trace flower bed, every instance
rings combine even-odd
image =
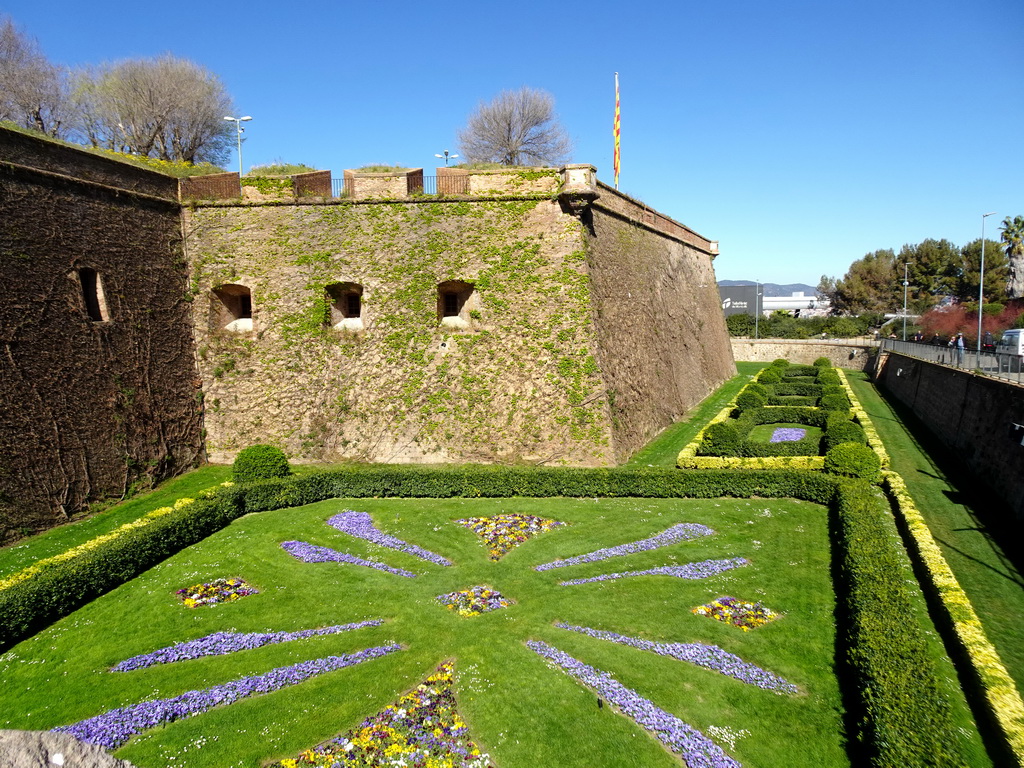
[[[745,566],[750,563],[744,558],[730,558],[732,559],[709,560],[678,566],[662,566],[644,570],[631,571],[599,575],[594,577],[577,579],[561,582],[562,586],[619,579],[633,576],[654,575],[664,575],[693,580],[704,579],[734,568]]]
[[[150,653],[138,655],[121,662],[111,669],[115,672],[125,672],[160,664],[171,663],[209,656],[221,655],[309,637],[326,635],[384,624],[380,618],[361,622],[315,629],[286,632],[247,633],[217,632],[195,640],[180,643],[159,649]]]
[[[206,689],[189,691],[171,698],[149,701],[113,710],[68,726],[60,726],[53,731],[69,733],[82,741],[99,745],[110,750],[116,749],[133,736],[155,726],[200,714],[216,706],[226,705],[255,694],[266,693],[297,684],[317,675],[357,664],[401,650],[401,645],[393,644],[371,647],[355,653],[325,657],[275,669],[265,674],[245,677]]]
[[[562,623],[556,623],[557,627],[589,636],[648,651],[691,663],[717,672],[763,689],[776,691],[780,693],[797,693],[798,687],[781,677],[750,663],[743,661],[740,657],[725,651],[718,646],[695,643],[659,643],[605,631]]]
[[[460,616],[467,617],[477,616],[483,613],[507,607],[514,603],[499,592],[485,586],[474,586],[469,588],[437,596],[437,600],[443,604],[450,610],[456,611]]]
[[[350,731],[315,748],[303,751],[298,758],[281,760],[269,768],[298,768],[302,766],[315,766],[319,768],[344,768],[348,766],[420,766],[432,768],[485,768],[490,765],[489,759],[468,737],[468,729],[458,712],[452,687],[453,665],[447,661],[415,689]]]
[[[198,584],[178,590],[176,594],[180,596],[185,606],[191,608],[235,601],[245,596],[258,594],[257,590],[251,587],[241,578],[220,578],[211,582]]]
[[[380,531],[374,525],[371,517],[368,513],[347,510],[328,519],[327,524],[343,532],[385,547],[408,553],[421,559],[443,566],[452,566],[451,561],[444,557]]]
[[[562,525],[561,522],[527,514],[510,513],[487,517],[478,517],[456,520],[455,522],[474,531],[481,537],[489,548],[489,559],[496,561],[518,545],[537,535]]]
[[[807,434],[807,430],[800,428],[775,428],[769,442],[774,443],[793,441],[798,441],[804,439]]]
[[[380,562],[369,560],[321,546],[314,545],[300,541],[287,541],[282,543],[281,547],[295,558],[307,563],[330,562],[336,562],[368,567],[408,578],[415,578],[416,574],[406,570],[392,567]]]
[[[667,546],[682,541],[687,541],[704,536],[712,535],[714,531],[710,528],[701,524],[681,523],[668,528],[661,533],[649,538],[612,547],[604,548],[585,554],[559,560],[536,566],[534,570],[541,571],[583,563],[594,562],[643,551],[647,551]]]
[[[726,754],[723,750],[700,731],[660,708],[614,679],[610,674],[585,664],[554,647],[539,641],[528,641],[526,646],[595,691],[642,727],[650,732],[672,751],[680,755],[687,768],[739,768],[740,763]]]
[[[733,597],[725,596],[716,599],[710,603],[693,608],[692,613],[702,616],[707,616],[727,624],[739,627],[745,631],[764,625],[778,618],[779,614],[772,611],[760,603],[750,603],[741,601]]]

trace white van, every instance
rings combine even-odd
[[[1024,329],[1011,329],[1004,332],[1000,340],[996,345],[995,350],[999,357],[1000,369],[1005,365],[1012,371],[1021,371],[1021,365],[1024,360]]]

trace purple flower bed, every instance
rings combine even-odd
[[[375,527],[369,513],[347,510],[328,519],[327,524],[343,532],[385,547],[408,553],[424,560],[443,566],[451,566],[452,562],[444,557],[380,531]]]
[[[339,562],[368,567],[409,578],[415,578],[416,574],[402,569],[394,568],[382,563],[361,558],[325,547],[318,546],[299,541],[287,541],[282,543],[281,547],[294,557],[304,562],[310,563],[323,562]]]
[[[658,643],[615,633],[585,627],[575,626],[562,622],[555,625],[560,628],[681,660],[718,672],[757,687],[782,693],[796,693],[798,688],[781,677],[750,663],[744,661],[739,657],[725,651],[718,646],[695,643]]]
[[[111,671],[124,672],[144,668],[158,664],[170,663],[209,656],[222,655],[315,636],[328,635],[383,624],[382,619],[373,619],[360,622],[323,628],[288,632],[247,633],[217,632],[195,640],[179,643],[153,652],[132,657],[114,666]]]
[[[722,572],[747,565],[749,561],[744,558],[732,558],[719,560],[709,560],[678,566],[664,566],[643,570],[605,574],[588,578],[577,579],[561,582],[560,585],[573,585],[619,579],[632,576],[653,575],[665,575],[694,580],[708,578]]]
[[[807,433],[806,429],[796,428],[775,428],[769,442],[774,443],[793,441],[803,440]]]
[[[536,566],[534,570],[541,571],[588,562],[594,562],[637,552],[647,551],[671,545],[677,542],[690,540],[704,536],[711,535],[715,532],[709,527],[699,524],[680,523],[671,527],[661,533],[649,538],[607,548],[600,549],[590,553],[559,560]]]
[[[528,641],[527,646],[536,653],[552,662],[573,677],[594,690],[643,728],[650,732],[671,750],[681,756],[687,768],[739,768],[741,764],[729,756],[717,745],[701,732],[642,697],[635,691],[624,686],[607,673],[585,664],[554,647],[539,641]]]
[[[113,710],[68,726],[56,727],[53,731],[69,733],[82,741],[97,744],[109,750],[116,749],[134,736],[149,728],[200,714],[216,706],[229,704],[252,695],[271,692],[300,683],[312,677],[386,655],[401,649],[401,645],[393,644],[368,648],[354,653],[316,659],[274,669],[265,674],[246,677],[206,689],[188,691],[175,697],[145,702]]]

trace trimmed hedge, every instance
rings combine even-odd
[[[741,409],[759,408],[765,406],[769,398],[747,388],[736,397],[736,405]]]
[[[842,420],[827,424],[824,434],[824,444],[827,452],[842,443],[854,443],[864,445],[868,444],[864,429],[860,425],[848,420]]]
[[[905,768],[909,766],[968,766],[953,719],[951,704],[943,691],[936,662],[929,652],[926,634],[915,617],[919,590],[886,501],[881,492],[862,481],[841,481],[837,489],[835,508],[838,520],[840,559],[840,589],[844,595],[847,614],[848,661],[857,679],[862,710],[858,735],[871,768]]]
[[[236,482],[248,482],[290,476],[291,470],[287,458],[282,450],[274,446],[259,444],[244,449],[239,452],[233,464],[233,477]]]
[[[811,365],[816,368],[826,369],[832,367],[831,361],[825,357],[818,357]]]
[[[826,454],[824,467],[826,472],[843,476],[861,478],[870,482],[876,482],[880,476],[881,463],[879,457],[867,445],[850,442],[843,442],[830,449]]]
[[[711,456],[737,456],[741,447],[742,439],[733,423],[727,422],[718,422],[711,425],[705,430],[700,447],[700,454]]]

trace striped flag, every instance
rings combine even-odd
[[[613,131],[614,139],[614,156],[613,163],[615,188],[618,189],[618,183],[620,168],[620,112],[619,89],[618,74],[616,71],[615,76],[615,106],[614,127]]]

